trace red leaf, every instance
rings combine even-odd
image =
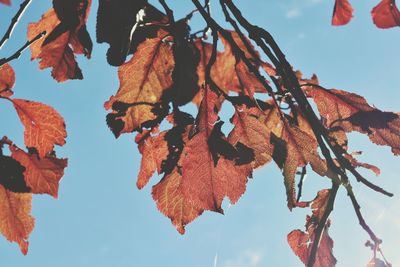
[[[237,108],[234,116],[231,120],[235,126],[228,138],[230,142],[235,145],[239,142],[253,149],[255,156],[255,160],[253,166],[255,168],[259,167],[271,161],[272,160],[273,148],[269,141],[270,139],[270,130],[267,125],[262,122],[263,118],[252,113],[243,106],[242,105],[241,109]]]
[[[140,190],[146,185],[151,177],[156,170],[161,175],[161,169],[162,161],[167,159],[169,153],[167,143],[165,139],[166,132],[162,132],[155,136],[151,136],[152,132],[148,131],[143,134],[139,134],[136,138],[137,144],[138,142],[139,150],[142,155],[140,170],[137,181],[137,186]]]
[[[26,255],[28,251],[28,247],[29,243],[27,240],[34,227],[34,218],[30,215],[31,209],[31,200],[32,198],[30,193],[15,193],[7,190],[0,184],[0,231],[9,241],[18,243],[20,247],[22,253]]]
[[[332,21],[332,25],[338,26],[348,24],[352,18],[353,9],[349,1],[347,0],[335,0],[335,4],[333,14]]]
[[[11,89],[14,86],[15,82],[15,75],[14,71],[10,65],[8,64],[4,64],[4,65],[0,67],[0,97],[8,97],[12,96],[13,93]]]
[[[383,112],[375,108],[370,106],[364,98],[356,94],[340,90],[332,89],[328,90],[318,86],[309,86],[305,88],[306,94],[314,99],[321,116],[325,119],[325,123],[328,128],[335,128],[339,127],[347,132],[356,131],[367,134],[372,142],[376,144],[390,146],[392,151],[395,155],[400,155],[400,118],[399,114],[388,112]]]
[[[57,199],[58,193],[59,182],[64,174],[64,170],[67,165],[67,159],[59,159],[53,156],[48,155],[44,158],[40,159],[37,154],[30,154],[23,151],[14,146],[11,146],[10,149],[12,153],[12,157],[19,162],[26,168],[24,174],[26,183],[31,189],[31,193],[42,194],[48,194]]]
[[[49,152],[53,151],[54,145],[59,145],[61,146],[65,144],[66,133],[64,120],[59,113],[50,106],[37,102],[20,99],[13,99],[12,102],[25,129],[24,132],[24,137],[25,145],[28,147],[36,148],[39,154],[40,158],[44,158]]]
[[[290,246],[294,252],[304,264],[307,264],[313,242],[318,242],[315,238],[315,231],[318,225],[326,207],[329,196],[329,190],[321,190],[313,201],[311,207],[313,210],[311,218],[307,215],[306,232],[299,230],[295,230],[288,234],[287,239]],[[314,265],[314,267],[331,267],[335,266],[337,261],[332,252],[333,246],[333,241],[328,234],[328,230],[330,226],[329,220],[326,225],[320,241]]]
[[[218,106],[218,96],[206,87],[200,110],[196,127],[196,134],[185,144],[179,164],[182,169],[182,182],[181,187],[184,197],[190,201],[192,205],[201,209],[222,212],[221,203],[225,196],[229,197],[231,203],[236,203],[245,190],[246,186],[247,178],[250,174],[252,169],[249,164],[238,166],[233,161],[226,159],[223,155],[216,161],[209,147],[209,137],[211,136],[214,126],[218,119],[218,115],[216,111]]]
[[[11,5],[11,0],[0,0],[0,3],[7,5]]]
[[[76,18],[70,13],[65,14],[58,9],[63,9],[59,5],[64,2],[69,2],[65,0],[59,0],[55,2],[55,7],[58,11],[56,15],[55,9],[51,9],[44,14],[39,22],[35,23],[30,23],[28,27],[28,39],[32,39],[41,32],[46,31],[48,36],[37,41],[30,46],[32,53],[31,59],[40,59],[39,68],[42,69],[52,67],[52,75],[59,83],[70,79],[83,79],[82,73],[75,59],[75,54],[83,54],[89,58],[91,53],[92,44],[84,23],[86,21],[89,9],[90,1],[83,4],[78,1],[73,1],[73,6],[80,15]],[[72,9],[69,6],[68,10]]]
[[[165,176],[158,184],[153,187],[152,193],[153,197],[157,204],[158,209],[166,216],[170,218],[172,222],[176,227],[179,233],[184,234],[185,232],[185,225],[186,225],[202,214],[203,210],[195,205],[190,201],[185,196],[182,192],[182,177],[176,169],[172,173]]]
[[[174,67],[174,61],[172,51],[169,45],[163,42],[163,39],[166,35],[166,31],[160,30],[157,38],[148,39],[138,46],[138,50],[128,62],[119,67],[118,73],[120,82],[120,86],[116,95],[111,97],[104,105],[107,110],[112,108],[113,112],[109,114],[108,124],[117,137],[122,133],[131,132],[136,129],[141,128],[143,123],[154,119],[158,116],[152,112],[153,106],[151,105],[159,102],[164,91],[170,88],[172,81],[171,75]],[[117,102],[124,103],[128,105],[125,109],[119,109],[113,104]],[[134,105],[139,102],[144,104]]]
[[[384,29],[393,27],[398,26],[400,26],[400,12],[396,5],[395,0],[382,0],[379,4],[372,9],[371,13],[374,24],[379,28],[383,28]]]

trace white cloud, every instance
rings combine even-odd
[[[293,7],[286,11],[286,17],[288,18],[292,18],[299,17],[302,13],[300,9],[301,8],[295,7]]]

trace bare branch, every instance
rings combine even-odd
[[[17,59],[21,56],[22,52],[32,44],[41,38],[46,35],[46,31],[44,31],[36,35],[32,40],[28,40],[21,48],[17,50],[14,54],[7,58],[1,58],[0,61],[0,67],[5,64],[11,61],[12,60]]]
[[[0,41],[0,50],[10,37],[19,20],[28,6],[32,0],[25,0],[22,4],[21,2],[20,8],[13,18],[12,17],[11,23],[8,28],[2,39]]]

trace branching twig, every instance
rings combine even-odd
[[[46,31],[44,31],[36,35],[32,40],[28,40],[21,48],[17,50],[14,54],[7,58],[1,58],[0,61],[0,67],[5,64],[11,61],[12,60],[19,58],[23,51],[27,48],[32,44],[41,38],[46,35]]]
[[[0,50],[2,47],[10,37],[12,33],[20,18],[32,0],[25,0],[22,4],[21,2],[20,8],[13,18],[12,17],[11,23],[8,28],[2,39],[0,41]]]

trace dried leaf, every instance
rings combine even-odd
[[[390,146],[392,151],[395,155],[400,155],[400,118],[399,114],[388,112],[384,112],[370,106],[364,98],[356,94],[340,90],[332,89],[328,90],[321,87],[306,87],[306,94],[314,99],[321,116],[325,119],[325,123],[328,128],[340,128],[347,132],[356,131],[367,134],[372,142],[376,144]]]
[[[353,9],[349,1],[347,0],[335,0],[335,4],[334,9],[332,20],[332,25],[338,26],[348,24],[352,18]]]
[[[0,231],[9,241],[18,243],[20,247],[22,253],[26,255],[28,251],[28,247],[29,243],[27,240],[34,227],[34,218],[30,215],[31,209],[31,200],[32,198],[30,193],[16,193],[9,191],[0,184]]]
[[[139,134],[136,138],[136,142],[138,143],[139,150],[142,155],[140,170],[137,181],[137,186],[140,190],[146,185],[151,177],[156,171],[161,175],[162,162],[167,159],[169,152],[167,143],[165,139],[166,132],[159,133],[158,135],[154,136],[151,135],[152,132],[148,131],[143,134]]]
[[[7,5],[11,5],[11,0],[0,0],[0,3]]]
[[[171,75],[174,67],[174,62],[172,52],[170,46],[162,41],[165,35],[165,31],[160,31],[157,38],[148,39],[138,47],[138,52],[134,54],[131,60],[121,66],[118,71],[120,82],[120,86],[116,95],[111,97],[104,105],[107,110],[112,108],[113,112],[108,115],[108,123],[117,138],[122,133],[131,132],[136,129],[141,128],[143,123],[154,119],[157,117],[153,110],[154,104],[159,103],[164,92],[171,87],[172,83]],[[123,103],[127,104],[127,108],[119,109],[113,103]]]
[[[30,192],[30,188],[26,184],[24,176],[25,167],[20,164],[20,163],[11,157],[2,155],[0,155],[0,183],[4,188],[13,192],[19,193],[26,192]]]
[[[58,145],[61,146],[65,144],[66,133],[64,120],[59,113],[50,106],[37,102],[20,99],[13,99],[12,102],[25,129],[24,132],[24,139],[26,147],[36,148],[39,154],[40,158],[44,158],[49,152],[53,151],[54,145]]]
[[[92,42],[84,24],[88,16],[90,1],[73,1],[57,0],[55,7],[58,11],[51,9],[44,14],[39,22],[35,23],[30,23],[28,27],[28,39],[32,39],[41,32],[45,31],[49,34],[45,39],[41,39],[30,46],[32,53],[31,59],[40,59],[39,68],[42,69],[52,67],[52,75],[59,83],[71,79],[82,79],[83,75],[75,59],[75,54],[83,54],[90,59],[92,47]],[[75,11],[67,14],[63,9],[64,5],[68,5],[67,10],[73,9]]]
[[[25,167],[24,174],[26,183],[30,188],[32,193],[39,194],[48,194],[57,199],[58,193],[59,183],[61,179],[64,174],[64,170],[67,166],[67,159],[59,159],[53,156],[49,155],[45,157],[40,159],[37,154],[33,154],[27,153],[21,150],[14,146],[11,146],[12,157]]]
[[[185,226],[191,222],[196,218],[202,214],[203,210],[195,205],[186,198],[182,192],[182,177],[176,169],[164,177],[158,184],[153,187],[152,193],[153,197],[157,204],[158,209],[166,216],[170,218],[172,222],[176,227],[179,233],[184,234],[185,232]]]
[[[13,95],[13,94],[12,90],[11,90],[15,83],[15,75],[14,71],[10,65],[8,64],[4,64],[4,65],[0,67],[0,97],[9,97]]]
[[[306,232],[299,230],[295,230],[288,234],[287,239],[290,246],[294,252],[304,264],[307,264],[311,250],[313,242],[319,242],[315,240],[315,231],[325,210],[329,196],[330,190],[321,190],[313,201],[311,207],[313,210],[311,217],[307,216]],[[332,252],[333,246],[333,241],[328,234],[328,230],[330,226],[329,220],[326,225],[320,241],[315,260],[314,267],[331,267],[335,266],[337,261]]]
[[[400,12],[396,5],[395,0],[382,0],[379,4],[372,9],[371,13],[374,24],[379,28],[383,28],[384,29],[393,27],[400,26]]]

